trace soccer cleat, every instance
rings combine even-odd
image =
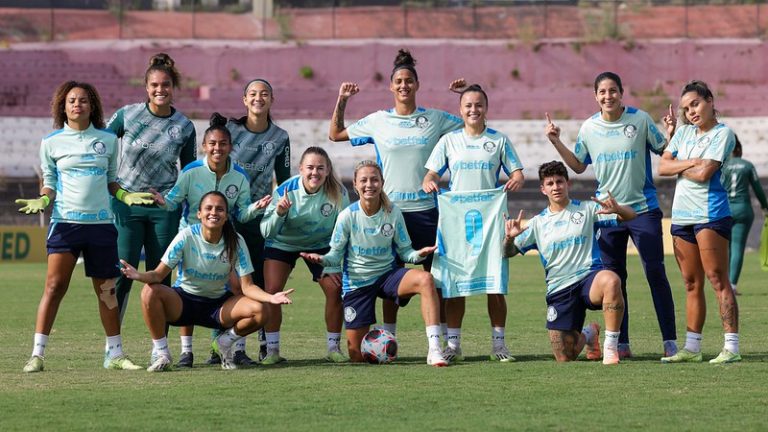
[[[253,366],[259,363],[248,356],[244,350],[240,350],[235,352],[233,357],[234,363],[240,366]]]
[[[709,361],[710,364],[725,364],[730,363],[739,362],[743,359],[739,354],[731,352],[724,348],[719,355],[715,358]]]
[[[628,359],[632,357],[632,354],[629,343],[621,343],[619,344],[618,345],[618,351],[619,357],[621,360]]]
[[[491,361],[508,362],[513,362],[517,360],[513,357],[512,357],[508,350],[506,346],[502,345],[503,346],[495,347],[489,357]]]
[[[144,367],[135,364],[125,355],[121,355],[116,357],[110,358],[105,360],[103,365],[105,369],[122,370],[140,370]]]
[[[234,361],[234,356],[232,350],[234,344],[230,345],[227,349],[223,349],[219,343],[220,335],[213,340],[211,345],[213,351],[220,357],[221,361],[221,365],[222,369],[228,370],[233,369],[237,369],[237,365]]]
[[[161,372],[170,371],[172,368],[172,361],[169,355],[163,354],[158,354],[153,356],[152,364],[146,369],[149,372]]]
[[[662,363],[679,363],[690,362],[697,363],[702,362],[702,356],[701,352],[692,352],[684,348],[673,355],[668,357],[662,357],[661,360]]]
[[[210,357],[206,360],[206,364],[211,365],[216,365],[221,364],[221,358],[219,354],[212,350],[210,354]]]
[[[675,341],[669,340],[671,341],[665,341],[664,344],[664,357],[671,357],[675,355],[678,351],[678,349],[677,345]]]
[[[449,363],[444,356],[442,351],[438,348],[436,349],[430,349],[428,353],[427,360],[427,364],[431,366],[440,367],[445,367],[449,365]]]
[[[620,355],[618,351],[613,349],[606,348],[603,357],[602,363],[605,365],[614,365],[619,364],[620,360]]]
[[[464,357],[460,346],[453,348],[449,346],[443,350],[443,357],[450,363],[458,363],[464,361]]]
[[[324,360],[334,363],[345,363],[349,361],[349,358],[343,354],[340,350],[336,349],[337,350],[329,350]]]
[[[28,373],[42,372],[44,369],[44,359],[42,356],[32,355],[23,368],[23,372]]]
[[[601,329],[598,323],[593,322],[588,325],[592,328],[593,333],[592,337],[586,341],[586,358],[589,360],[600,360],[602,357],[602,353],[599,340],[600,329]]]
[[[179,358],[179,360],[175,366],[178,368],[192,368],[193,366],[194,360],[194,356],[192,352],[182,352]]]
[[[286,359],[280,356],[278,351],[271,351],[269,352],[268,352],[264,359],[261,360],[261,364],[264,365],[273,365],[287,361],[286,360]]]

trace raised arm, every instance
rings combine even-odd
[[[553,145],[561,157],[564,163],[575,172],[579,174],[584,172],[586,169],[586,164],[582,163],[561,141],[560,137],[561,129],[553,123],[549,114],[545,113],[547,124],[545,130],[546,136]]]
[[[329,133],[329,139],[334,142],[347,141],[350,139],[345,125],[344,116],[347,102],[351,97],[359,92],[359,87],[356,83],[350,82],[343,82],[340,87],[337,101],[330,124]]]

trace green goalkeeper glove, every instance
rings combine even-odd
[[[144,192],[130,192],[120,189],[115,193],[115,197],[129,206],[136,205],[149,205],[154,204],[154,196],[152,193]]]
[[[50,203],[50,198],[46,195],[42,195],[38,198],[32,199],[19,199],[15,200],[15,203],[24,206],[19,209],[19,212],[23,212],[26,214],[35,214],[43,211]]]

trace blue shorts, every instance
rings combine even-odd
[[[180,287],[171,287],[180,297],[182,301],[182,311],[177,321],[167,323],[174,326],[183,326],[196,325],[214,329],[224,329],[220,321],[220,313],[222,306],[232,295],[228,290],[223,296],[214,299],[195,295],[186,292]]]
[[[291,269],[295,268],[296,261],[300,258],[300,252],[291,252],[271,247],[265,247],[264,252],[264,260],[274,260],[283,262],[290,265]],[[313,263],[305,259],[303,259],[311,273],[313,277],[313,281],[317,282],[320,278],[323,272],[324,268],[322,265]],[[325,248],[321,249],[305,251],[309,253],[315,253],[323,255],[330,251],[330,248]]]
[[[402,212],[407,231],[411,240],[413,249],[417,250],[429,246],[434,246],[437,241],[437,228],[439,213],[437,208],[413,212]],[[430,254],[427,258],[419,263],[423,265],[431,266],[433,254]],[[397,257],[397,263],[401,266],[405,264]]]
[[[594,278],[603,269],[591,271],[586,277],[564,289],[546,297],[546,301],[548,306],[547,313],[547,329],[552,330],[570,331],[582,329],[586,318],[586,310],[601,310],[603,305],[596,305],[592,304],[589,298],[589,294]]]
[[[345,327],[348,329],[354,329],[366,327],[377,322],[375,310],[376,297],[393,300],[400,306],[406,306],[411,299],[398,296],[398,288],[402,279],[410,269],[402,268],[397,268],[387,272],[378,279],[372,284],[363,288],[359,288],[347,293],[343,296],[343,300]]]
[[[671,224],[671,234],[693,244],[697,244],[696,238],[696,234],[704,229],[709,229],[713,230],[722,237],[730,241],[731,239],[731,232],[733,224],[733,218],[729,216],[709,222],[708,223],[688,225],[681,225]]]
[[[117,231],[114,224],[81,224],[56,222],[50,225],[46,244],[48,254],[63,253],[70,253],[76,257],[83,255],[85,266],[85,276],[90,277],[104,279],[120,277],[120,267],[117,243]]]

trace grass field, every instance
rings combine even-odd
[[[233,371],[200,365],[191,370],[157,374],[142,372],[108,371],[101,368],[104,340],[91,287],[79,268],[61,308],[46,353],[46,372],[26,375],[20,371],[31,351],[34,318],[44,279],[45,265],[21,264],[0,266],[0,431],[27,430],[313,430],[411,430],[434,431],[513,430],[766,430],[768,417],[768,288],[755,256],[749,254],[740,285],[741,345],[744,363],[725,366],[704,364],[660,365],[661,341],[650,297],[636,257],[630,257],[631,336],[634,358],[614,368],[586,361],[558,365],[553,361],[544,325],[543,272],[536,256],[512,259],[507,338],[517,363],[500,364],[487,361],[490,331],[483,297],[468,300],[462,345],[468,362],[440,370],[425,365],[426,341],[416,301],[401,311],[398,332],[400,358],[390,366],[323,364],[325,346],[321,293],[301,264],[288,285],[297,289],[294,305],[285,307],[282,354],[290,360],[282,365]],[[138,362],[147,363],[151,342],[142,320],[135,285],[123,330],[127,352]],[[722,334],[713,294],[708,287],[709,312],[702,345],[706,360],[715,356],[722,347]],[[678,338],[684,340],[684,300],[678,269],[670,256],[666,264],[676,299]],[[195,340],[195,358],[200,364],[207,356],[209,332],[199,328]],[[178,333],[171,330],[171,351],[178,356]],[[256,353],[256,341],[249,341],[249,352]],[[603,322],[595,312],[587,317]]]

